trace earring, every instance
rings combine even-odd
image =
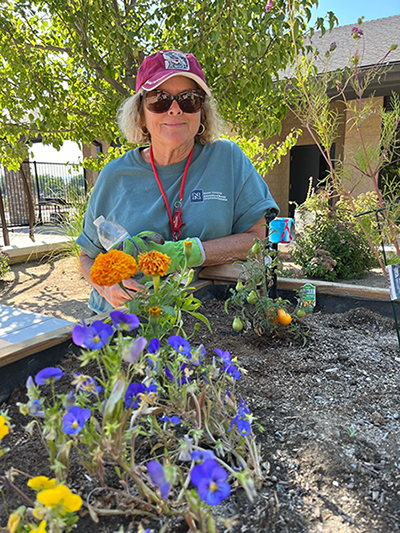
[[[199,129],[197,133],[198,136],[200,136],[204,133],[206,129],[203,123],[200,123],[200,125]]]
[[[141,131],[144,136],[146,136],[150,133],[149,132],[146,126],[142,126]]]

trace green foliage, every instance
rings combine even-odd
[[[0,247],[0,280],[4,278],[6,274],[10,271],[9,262],[9,258],[8,254],[1,250],[1,245]]]
[[[100,172],[107,163],[122,156],[128,151],[136,147],[133,145],[128,143],[124,143],[117,147],[110,146],[108,150],[105,154],[101,153],[97,154],[96,156],[92,156],[88,158],[85,158],[83,163],[85,168],[96,172]]]
[[[242,272],[235,289],[230,289],[231,295],[225,304],[225,309],[228,314],[231,308],[234,314],[232,327],[237,331],[241,331],[244,326],[245,331],[252,327],[258,335],[278,333],[283,335],[290,323],[289,329],[295,332],[295,334],[299,333],[299,328],[297,322],[290,322],[285,325],[278,320],[278,310],[286,312],[287,307],[289,302],[278,298],[274,299],[270,297],[270,291],[273,284],[274,270],[278,261],[276,252],[270,248],[268,238],[260,239],[255,237],[253,246],[249,252],[246,262],[236,262],[242,266]],[[239,329],[238,324],[242,326]]]
[[[361,278],[371,268],[376,265],[375,257],[365,237],[350,211],[343,209],[336,211],[329,211],[317,212],[314,225],[306,226],[303,233],[296,238],[296,244],[292,254],[295,262],[301,266],[304,276],[310,278],[317,278],[329,281],[341,279]]]
[[[0,79],[7,90],[0,93],[0,162],[13,169],[26,157],[33,138],[41,135],[44,143],[59,148],[65,140],[89,144],[98,136],[110,142],[119,138],[115,122],[116,111],[122,99],[134,93],[137,70],[144,56],[161,49],[176,48],[195,54],[204,69],[208,82],[218,102],[222,115],[239,132],[258,132],[261,137],[267,137],[277,132],[287,111],[277,80],[294,56],[290,19],[295,16],[295,39],[297,50],[303,46],[303,39],[315,0],[301,0],[295,7],[284,0],[276,0],[267,14],[264,4],[251,0],[242,2],[202,1],[197,2],[166,0],[127,2],[80,0],[61,2],[57,0],[17,0],[0,4],[0,56]],[[328,25],[333,26],[336,17],[330,12]],[[318,26],[323,30],[323,19],[318,19]]]
[[[83,230],[83,222],[92,190],[91,190],[84,196],[83,196],[75,192],[70,192],[69,203],[69,209],[63,216],[55,232],[57,234],[67,239],[60,244],[56,251],[50,253],[50,258],[55,254],[63,256],[72,256],[78,259],[81,251],[80,246],[76,244],[76,240]],[[41,228],[39,226],[38,233],[41,233]]]
[[[232,137],[225,136],[226,138],[230,138],[235,141],[249,159],[250,159],[260,175],[265,176],[275,165],[280,163],[283,156],[285,156],[296,143],[298,138],[302,134],[301,130],[292,129],[291,131],[282,142],[273,143],[267,146],[264,144],[259,136],[255,135],[249,138],[241,137],[240,136]]]
[[[382,243],[382,239],[383,237],[378,226],[375,212],[380,207],[378,195],[374,192],[370,191],[369,192],[360,194],[350,203],[349,199],[343,196],[339,200],[337,203],[337,208],[341,210],[347,210],[349,213],[353,211],[357,217],[358,223],[362,226],[369,236],[375,247],[379,247]]]

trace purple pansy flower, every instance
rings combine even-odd
[[[43,409],[43,405],[41,400],[36,399],[29,402],[29,411],[32,416],[35,416],[39,418],[44,418],[45,416]]]
[[[177,425],[181,424],[181,420],[178,416],[174,416],[170,417],[169,416],[164,414],[163,416],[159,418],[160,421],[172,423],[172,424]]]
[[[157,393],[157,383],[152,383],[147,387],[141,383],[130,383],[127,388],[125,394],[125,398],[124,403],[127,407],[131,407],[134,409],[138,408],[141,400],[140,395],[143,394]]]
[[[251,413],[249,408],[247,407],[246,402],[241,399],[240,402],[237,414],[233,419],[229,428],[228,433],[233,427],[236,424],[238,430],[241,435],[246,436],[251,432],[251,426],[249,420],[251,420]]]
[[[125,394],[125,398],[124,403],[127,407],[131,407],[135,409],[139,406],[140,402],[140,394],[144,393],[146,389],[144,385],[140,383],[130,383],[127,388]]]
[[[188,436],[188,434],[186,434],[185,436],[184,434],[184,439],[180,441],[179,451],[180,451],[178,459],[182,461],[190,461],[191,459],[191,454],[193,451],[193,439]]]
[[[36,376],[35,379],[37,385],[43,385],[50,381],[58,381],[63,375],[64,374],[61,369],[52,367],[47,367],[39,372]]]
[[[90,409],[82,409],[78,406],[74,406],[63,416],[63,429],[64,433],[74,435],[78,434],[83,428],[86,421],[91,415]]]
[[[182,386],[184,384],[188,383],[190,379],[190,376],[187,370],[187,364],[182,362],[181,362],[178,369],[176,381],[178,385],[178,386]],[[175,378],[174,377],[173,370],[170,366],[170,364],[167,364],[165,368],[165,372],[171,382],[174,382]]]
[[[87,376],[87,379],[83,382],[77,386],[77,390],[85,392],[90,393],[94,392],[96,390],[99,395],[102,390],[102,386],[98,385],[96,379],[89,376]],[[78,373],[73,374],[76,377],[78,377],[82,374]]]
[[[137,362],[139,358],[147,344],[147,340],[143,337],[139,337],[129,346],[128,346],[126,350],[124,349],[122,354],[122,358],[127,362],[133,364]]]
[[[171,336],[168,340],[168,344],[176,351],[181,354],[186,355],[190,354],[190,345],[188,341],[182,337],[180,336]]]
[[[148,463],[147,467],[152,483],[158,487],[161,493],[162,498],[166,499],[168,496],[170,488],[170,483],[166,479],[165,471],[162,465],[158,462],[153,460]]]
[[[140,326],[139,318],[134,314],[127,314],[122,311],[116,310],[110,313],[110,317],[112,320],[115,328],[124,331],[130,331]]]
[[[100,349],[109,342],[110,339],[114,332],[113,328],[110,324],[106,324],[101,321],[95,321],[87,328],[83,320],[81,325],[76,325],[73,330],[72,335],[72,339],[75,344],[79,346],[83,346],[89,349],[94,350]]]
[[[191,353],[188,354],[188,358],[190,362],[194,365],[198,366],[203,360],[207,352],[206,351],[205,347],[201,344],[198,348]]]
[[[160,346],[160,342],[158,338],[153,338],[150,342],[148,346],[148,352],[151,354],[156,354],[159,350]]]
[[[35,385],[32,376],[29,376],[26,383],[28,397],[31,397],[35,390]]]
[[[226,471],[221,467],[215,459],[207,459],[201,464],[196,466],[192,469],[190,474],[192,483],[196,486],[200,498],[208,504],[213,506],[217,505],[225,498],[229,496],[230,492],[230,486],[227,481],[228,475]]]
[[[230,362],[231,360],[231,355],[229,351],[225,351],[215,348],[214,350],[221,359],[225,362]]]
[[[65,400],[64,405],[65,409],[69,410],[70,408],[74,406],[76,400],[75,391],[71,391]]]
[[[195,461],[199,461],[203,462],[208,459],[215,459],[215,455],[213,451],[211,450],[194,450],[190,455],[193,460]]]
[[[229,362],[225,362],[224,364],[223,371],[230,375],[236,380],[240,379],[241,375],[240,371],[237,368],[233,363]]]

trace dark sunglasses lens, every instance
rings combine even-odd
[[[199,111],[202,107],[205,99],[201,95],[191,91],[186,92],[181,94],[177,97],[179,105],[182,111],[186,113],[195,113]]]
[[[172,96],[168,93],[161,91],[152,91],[146,94],[146,107],[151,111],[157,113],[162,113],[168,111],[171,105],[173,100]]]
[[[204,96],[191,90],[182,92],[174,98],[173,96],[166,92],[161,90],[157,91],[151,91],[146,94],[145,100],[147,109],[155,113],[163,113],[169,110],[174,99],[176,99],[179,106],[182,111],[189,114],[198,112],[202,107],[204,103]]]

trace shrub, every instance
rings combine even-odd
[[[0,279],[3,279],[5,275],[9,272],[10,268],[8,262],[9,262],[9,258],[8,254],[7,254],[0,249]]]
[[[300,265],[305,276],[313,278],[319,278],[329,281],[340,279],[360,278],[376,264],[376,260],[360,227],[348,211],[344,209],[337,211],[328,211],[316,213],[315,225],[306,227],[304,233],[297,238],[293,256],[294,260]]]
[[[64,257],[72,256],[79,259],[80,253],[80,246],[76,244],[76,240],[83,230],[83,224],[84,218],[88,205],[92,189],[83,197],[79,195],[71,195],[69,201],[71,206],[71,210],[61,221],[56,231],[57,234],[63,237],[67,237],[66,241],[60,244],[59,248],[56,251],[50,252],[50,259],[55,255],[60,255]],[[39,229],[38,234],[42,231]]]

